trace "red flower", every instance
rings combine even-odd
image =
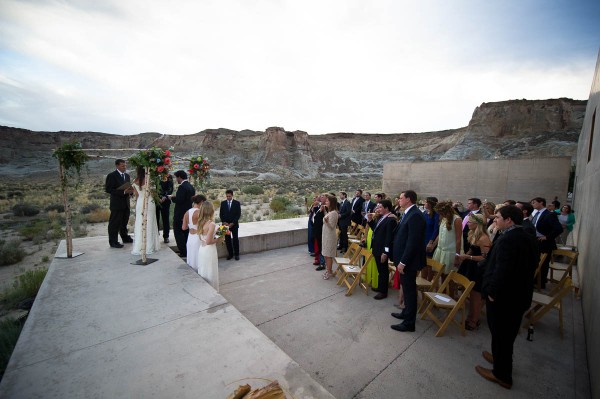
[[[189,172],[190,175],[194,173],[194,170],[192,169],[190,169]]]
[[[165,154],[168,158],[171,154],[170,150],[166,149],[168,150],[165,150]]]
[[[205,165],[207,163],[207,159],[204,159],[203,162]]]
[[[199,167],[200,166],[196,163],[195,165],[194,163],[194,169],[198,169]]]
[[[164,159],[164,163],[166,164],[170,164],[171,160],[170,162],[170,157],[169,159],[168,157]]]
[[[162,173],[164,171],[164,167],[162,166],[158,166],[156,170],[160,173]]]

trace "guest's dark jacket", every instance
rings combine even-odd
[[[488,295],[493,298],[496,306],[517,311],[523,313],[530,307],[532,298],[534,282],[534,273],[539,261],[539,253],[535,238],[525,232],[521,225],[516,227],[501,234],[494,244],[488,255],[482,287],[482,297],[487,299]]]
[[[156,204],[159,205],[170,205],[171,201],[168,197],[173,193],[174,189],[174,185],[173,180],[174,179],[170,178],[165,181],[161,181],[160,184],[160,190],[159,195],[161,198],[166,197],[166,200],[160,204]]]
[[[127,182],[130,182],[130,176],[125,172],[125,181],[122,179],[119,171],[115,170],[107,175],[105,183],[105,192],[110,194],[110,210],[116,211],[117,210],[126,210],[130,208],[129,202],[130,194],[126,194],[123,190],[118,190],[118,188]]]
[[[536,229],[531,220],[527,218],[528,219],[524,219],[521,225],[524,231],[528,234],[535,238],[536,236]]]
[[[426,266],[426,251],[423,245],[426,229],[426,223],[425,218],[420,210],[416,206],[412,206],[404,216],[395,229],[391,256],[395,265],[402,263],[405,265],[405,270],[413,270],[417,271]]]
[[[371,249],[374,256],[378,258],[380,257],[382,253],[386,253],[389,259],[393,243],[394,231],[397,225],[397,219],[391,213],[380,222],[377,220],[373,220],[368,223],[373,231],[373,235],[371,245]],[[386,246],[389,250],[385,251]]]
[[[231,209],[228,208],[228,204],[227,200],[221,202],[219,214],[222,223],[232,223],[235,225],[230,227],[230,230],[237,230],[239,227],[239,220],[241,216],[241,205],[239,201],[233,199],[231,202]]]
[[[349,226],[351,221],[351,202],[347,199],[342,201],[340,205],[339,214],[338,225],[343,228]]]
[[[563,230],[562,226],[559,221],[556,213],[546,210],[545,209],[539,217],[535,225],[537,232],[545,236],[546,240],[538,241],[540,251],[546,253],[551,251],[557,248],[555,240],[562,232]]]
[[[355,196],[356,200],[353,198],[351,202],[352,209],[351,216],[351,221],[356,222],[354,223],[361,224],[362,222],[362,213],[364,201],[365,201],[363,197],[356,197]]]
[[[323,227],[324,212],[320,210],[320,207],[314,207],[317,209],[314,211],[313,226],[313,237],[317,239],[320,243],[321,240]]]
[[[171,201],[175,203],[174,214],[174,220],[178,221],[182,221],[185,214],[192,206],[192,202],[191,198],[195,195],[195,190],[193,186],[188,182],[190,181],[184,180],[179,186],[177,190],[176,195]]]

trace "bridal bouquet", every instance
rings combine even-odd
[[[221,225],[216,228],[214,237],[215,239],[226,236],[226,235],[230,235],[229,227],[224,225]]]

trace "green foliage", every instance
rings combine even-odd
[[[260,195],[264,193],[264,190],[262,186],[258,185],[250,185],[243,187],[242,190],[245,194],[256,195]]]
[[[7,309],[16,309],[19,303],[26,299],[37,297],[36,296],[39,290],[47,273],[47,268],[30,270],[21,275],[17,278],[13,287],[5,290],[0,299]]]
[[[33,216],[37,215],[40,211],[39,207],[27,204],[21,203],[22,204],[18,204],[14,205],[12,209],[14,216]]]
[[[20,241],[16,240],[11,240],[7,242],[2,240],[0,243],[0,266],[9,265],[14,264],[20,262],[24,258],[26,254],[24,250],[21,246]]]
[[[64,175],[61,180],[63,190],[66,186],[69,178],[73,176],[73,172],[75,171],[80,181],[81,177],[81,169],[89,159],[89,157],[82,149],[81,143],[74,141],[69,143],[63,143],[63,145],[54,151],[52,156],[57,159],[64,170]]]
[[[171,150],[154,147],[147,150],[141,150],[133,156],[129,158],[129,163],[136,168],[148,168],[150,177],[146,176],[146,180],[152,189],[152,193],[154,197],[155,202],[159,203],[158,193],[160,189],[160,182],[167,179],[169,174],[169,170],[172,166],[171,159]]]
[[[280,196],[279,196],[272,198],[270,205],[269,205],[272,210],[277,213],[278,212],[283,212],[291,203],[291,202],[288,198]]]
[[[65,205],[59,204],[51,204],[47,206],[46,206],[44,210],[47,212],[54,211],[61,213],[65,211],[64,206]]]
[[[86,214],[92,213],[93,212],[101,208],[101,206],[93,203],[94,204],[89,204],[82,207],[81,209],[81,213]]]
[[[8,318],[0,321],[0,379],[1,379],[5,371],[17,342],[24,324],[24,320],[17,320],[10,318]]]

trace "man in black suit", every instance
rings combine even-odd
[[[377,266],[378,274],[378,287],[374,291],[379,292],[373,299],[380,300],[386,298],[388,293],[389,272],[388,261],[391,251],[393,240],[394,229],[396,228],[396,218],[392,213],[393,207],[391,201],[387,200],[383,200],[375,207],[375,212],[381,216],[376,220],[372,218],[372,212],[367,215],[368,224],[373,231],[371,247],[374,258]]]
[[[220,214],[221,223],[225,225],[229,226],[230,235],[226,235],[225,240],[228,252],[227,260],[231,260],[234,256],[236,261],[239,260],[239,240],[238,236],[239,222],[241,215],[241,205],[239,201],[233,199],[233,191],[229,188],[226,192],[226,200],[221,202],[219,216]]]
[[[531,220],[531,215],[533,212],[533,206],[528,202],[518,201],[514,204],[523,212],[523,221],[521,225],[524,231],[530,235],[535,238],[536,236],[536,230]],[[508,201],[508,200],[504,202],[506,203]]]
[[[171,201],[175,204],[173,222],[173,230],[180,257],[187,257],[187,241],[189,233],[189,230],[183,230],[182,227],[184,214],[192,207],[192,198],[195,194],[195,189],[189,182],[187,179],[187,174],[182,170],[177,170],[174,175],[179,186],[175,195],[171,194],[170,197]]]
[[[362,224],[363,217],[362,214],[364,199],[362,196],[362,190],[358,189],[355,194],[355,196],[352,201],[351,210],[351,221],[357,224]]]
[[[347,197],[347,192],[339,192],[341,202],[340,203],[338,224],[340,232],[339,235],[339,243],[338,250],[345,252],[348,248],[348,228],[350,224],[351,220],[351,204]]]
[[[173,192],[174,187],[173,182],[173,177],[169,173],[167,180],[160,182],[160,198],[161,196],[160,204],[156,206],[156,216],[157,224],[159,224],[162,215],[163,227],[163,238],[165,243],[169,243],[170,219],[170,207],[171,201],[169,197]]]
[[[488,324],[491,334],[491,342],[492,354],[486,351],[482,353],[484,359],[493,364],[493,370],[478,366],[474,368],[483,377],[508,389],[512,388],[512,364],[513,346],[521,324],[524,312],[530,308],[533,293],[534,275],[539,259],[539,254],[535,239],[524,231],[520,224],[523,218],[523,212],[515,206],[509,205],[499,209],[496,213],[495,223],[502,232],[489,253],[482,285],[482,297],[486,299],[486,311]]]
[[[374,211],[376,204],[374,201],[371,201],[371,194],[370,192],[366,192],[364,196],[364,201],[362,206],[361,217],[362,215],[362,220],[361,222],[363,226],[366,226],[367,222],[367,214],[370,213],[374,212]]]
[[[130,182],[130,176],[126,173],[127,165],[126,161],[122,159],[115,160],[116,170],[107,175],[105,183],[105,191],[110,194],[110,216],[108,226],[109,245],[113,248],[121,248],[124,246],[118,242],[118,236],[120,235],[124,243],[129,243],[133,242],[132,238],[128,235],[127,229],[130,213],[130,206],[129,202],[130,196],[133,192],[133,187],[123,190],[118,188],[122,186],[127,182]]]
[[[324,202],[325,198],[324,195],[318,195],[316,199],[315,207],[313,209],[313,214],[312,218],[313,222],[313,230],[314,248],[315,252],[314,254],[315,258],[313,264],[313,265],[317,266],[316,271],[325,270],[324,258],[321,254],[322,246],[322,234],[324,221],[325,207]]]
[[[541,288],[545,288],[551,255],[550,255],[553,250],[558,248],[557,247],[555,239],[562,233],[563,229],[559,221],[556,213],[546,209],[546,199],[539,197],[537,197],[531,200],[531,204],[537,212],[533,217],[532,222],[536,229],[536,235],[538,242],[539,252],[548,254],[541,269]]]
[[[481,201],[479,198],[470,198],[467,202],[467,209],[461,216],[463,219],[462,225],[463,231],[463,239],[462,241],[465,254],[469,250],[470,246],[468,240],[468,235],[469,231],[468,224],[468,216],[472,213],[477,214],[475,213],[480,213]]]
[[[405,213],[395,230],[392,249],[393,261],[401,275],[401,280],[405,301],[405,309],[400,313],[392,313],[393,317],[405,320],[400,324],[392,325],[391,328],[398,331],[415,331],[415,326],[417,310],[417,297],[416,280],[417,274],[426,264],[426,250],[423,244],[426,230],[426,221],[424,215],[416,206],[417,194],[410,189],[400,194],[398,202]]]

